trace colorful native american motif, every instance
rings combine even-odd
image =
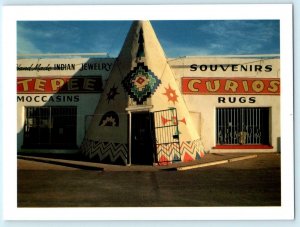
[[[131,98],[139,104],[144,104],[142,103],[148,99],[155,91],[161,82],[154,73],[145,66],[144,63],[138,63],[136,67],[127,74],[127,76],[123,79],[122,84],[124,88]]]
[[[139,45],[136,57],[139,58],[145,57],[144,46],[143,30],[142,27],[139,32],[139,36],[138,43]]]
[[[185,118],[180,119],[182,120],[177,120],[177,118],[175,116],[170,119],[168,119],[163,116],[161,116],[162,125],[164,126],[168,124],[169,123],[171,123],[173,125],[178,125],[178,121],[183,123],[186,124],[186,122]]]
[[[94,141],[96,140],[85,139],[82,144],[81,146],[81,150],[82,150],[84,155],[88,157],[90,159],[97,159],[101,161],[107,160],[105,161],[109,162],[117,162],[125,164],[127,164],[127,160],[128,148],[127,144],[116,143],[110,142]]]
[[[167,165],[173,162],[180,161],[180,150],[179,143],[168,143],[166,144],[157,144],[156,148],[157,150],[157,158],[159,165]]]
[[[196,139],[198,140],[181,142],[179,148],[179,144],[176,143],[162,144],[157,145],[157,156],[158,164],[161,165],[167,165],[171,163],[178,162],[178,161],[187,162],[196,160],[200,159],[204,156],[204,152],[202,144],[200,139]]]
[[[204,149],[203,147],[200,139],[196,139],[198,140],[190,141],[186,141],[181,143],[181,153],[182,161],[185,162],[201,159],[203,156],[204,158]]]
[[[190,115],[179,88],[161,46],[149,21],[135,21],[131,27],[121,51],[106,82],[107,86],[99,102],[92,119],[81,147],[83,154],[91,159],[97,159],[101,162],[117,164],[120,163],[126,164],[133,161],[129,158],[129,154],[136,152],[131,144],[135,141],[129,138],[134,135],[130,121],[131,117],[135,114],[123,115],[127,111],[134,113],[134,111],[147,111],[151,112],[151,126],[147,136],[152,136],[154,146],[150,149],[154,157],[149,155],[149,160],[156,162],[160,165],[166,165],[175,162],[185,162],[200,159],[204,154],[204,149]],[[141,120],[141,124],[135,129],[141,131],[146,129]],[[150,122],[145,119],[145,124]],[[147,157],[142,157],[140,161]]]
[[[108,111],[110,112],[105,113],[101,119],[99,125],[100,126],[105,126],[118,127],[119,125],[119,118],[117,113],[113,111]]]
[[[162,94],[165,95],[166,95],[168,99],[168,101],[174,102],[173,103],[174,106],[176,101],[177,102],[178,102],[177,97],[178,99],[178,95],[177,95],[175,90],[169,85],[169,87],[167,88],[165,88],[165,93]]]

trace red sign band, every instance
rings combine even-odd
[[[275,79],[245,78],[216,78],[194,77],[182,77],[182,93],[185,94],[208,95],[233,94],[239,95],[240,94],[252,95],[256,94],[271,95],[280,95],[280,79],[276,78]]]
[[[100,77],[50,77],[52,78],[46,77],[33,78],[31,77],[17,77],[17,94],[28,93],[51,93],[49,94],[56,93],[98,93],[103,91],[102,82],[102,78]]]

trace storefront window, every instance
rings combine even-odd
[[[23,148],[65,148],[69,147],[71,148],[76,146],[76,139],[77,107],[52,107],[26,107],[25,112],[24,139]]]
[[[269,108],[217,108],[216,113],[216,134],[217,145],[269,145]]]

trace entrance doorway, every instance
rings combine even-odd
[[[155,143],[154,124],[154,120],[153,113],[149,112],[132,112],[131,115],[131,164],[137,164],[152,165],[155,160]]]

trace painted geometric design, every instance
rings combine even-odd
[[[117,92],[118,87],[115,87],[115,85],[112,85],[114,86],[110,88],[110,91],[106,94],[108,103],[112,100],[114,100],[114,98],[117,94],[121,94]]]
[[[128,73],[126,77],[123,79],[122,84],[124,88],[131,98],[139,104],[144,104],[142,103],[148,99],[155,91],[161,82],[154,73],[145,66],[144,63],[138,63],[136,67]]]
[[[139,45],[136,57],[138,58],[145,57],[144,47],[144,43],[143,32],[142,27],[139,32],[139,36],[138,43]]]
[[[187,162],[195,160],[186,152],[184,155],[183,162]]]
[[[90,159],[96,158],[97,156],[101,163],[101,161],[107,158],[113,163],[117,161],[116,160],[120,158],[124,163],[125,164],[127,164],[127,155],[128,151],[127,144],[115,143],[98,141],[92,140],[87,140],[87,139],[83,141],[81,148],[82,153]]]
[[[186,124],[186,122],[185,118],[180,119],[182,120],[177,120],[177,118],[175,116],[170,119],[164,118],[166,117],[161,116],[161,118],[163,126],[165,126],[168,122],[169,124],[169,122],[173,124],[171,125],[178,125],[178,121],[183,123]]]
[[[180,161],[187,162],[200,159],[203,158],[204,154],[204,149],[203,147],[200,139],[196,139],[198,140],[181,142],[180,148],[180,152],[179,149],[179,144],[177,143],[161,144],[157,144],[157,156],[158,164],[161,165],[167,165],[176,162]]]
[[[165,165],[173,162],[174,161],[180,161],[180,155],[179,144],[177,143],[168,143],[166,144],[158,144],[156,145],[157,153],[157,158],[159,165]]]
[[[105,126],[118,127],[119,125],[119,118],[117,113],[113,111],[108,111],[110,112],[105,113],[101,119],[99,125],[100,126]]]
[[[178,126],[178,122],[180,122],[186,124],[186,122],[185,118],[183,118],[180,120],[178,120],[176,116],[174,116],[169,119],[165,118],[167,117],[161,116],[161,124],[162,122],[161,126],[167,126],[165,127],[174,126]],[[182,133],[178,130],[178,127],[176,127],[174,135],[178,135]]]
[[[168,99],[168,101],[174,102],[173,103],[174,106],[176,101],[177,102],[178,102],[177,98],[179,97],[176,93],[176,91],[170,87],[170,86],[169,84],[169,88],[165,88],[165,93],[162,94],[165,95],[166,95]]]
[[[186,141],[181,143],[181,156],[184,162],[187,161],[196,160],[202,158],[204,155],[204,149],[200,139],[196,139],[198,140],[190,141]]]
[[[158,162],[159,165],[168,165],[170,161],[166,156],[162,155],[161,155]]]

